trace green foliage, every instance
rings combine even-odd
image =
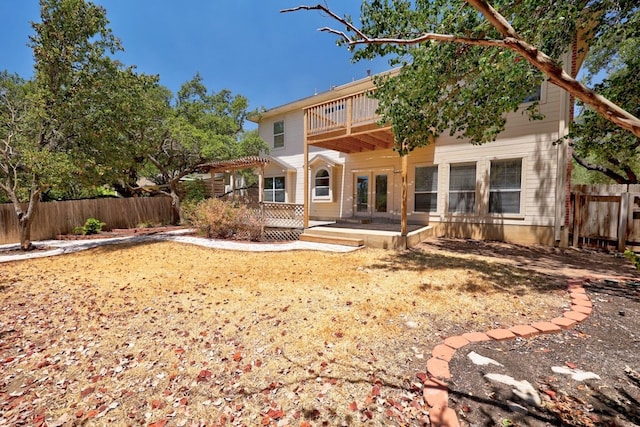
[[[640,85],[636,82],[640,71],[640,8],[636,7],[627,13],[629,19],[612,21],[598,36],[587,59],[588,80],[592,81],[598,72],[605,74],[605,78],[593,86],[599,94],[616,101],[618,105],[637,116],[640,115]],[[574,156],[584,168],[597,172],[612,181],[621,184],[633,184],[640,183],[640,139],[629,132],[621,129],[602,116],[591,109],[583,109],[572,128],[570,135]]]
[[[210,191],[206,184],[203,180],[194,180],[192,181],[186,181],[182,182],[182,188],[184,192],[183,201],[186,202],[193,202],[197,203],[211,196]]]
[[[209,238],[244,240],[249,240],[256,241],[261,239],[261,221],[257,216],[244,205],[231,202],[227,202],[216,199],[208,199],[199,203],[191,213],[189,219],[192,225],[203,235]]]
[[[627,257],[631,262],[634,267],[638,270],[640,270],[640,256],[629,248],[627,248],[624,253],[625,257]]]
[[[106,224],[95,218],[88,218],[85,222],[84,226],[82,227],[83,233],[81,234],[88,235],[97,234],[101,232],[103,228]]]
[[[360,30],[369,37],[376,39],[408,40],[430,33],[438,34],[482,43],[431,41],[418,44],[386,43],[360,44],[361,48],[354,48],[354,60],[369,59],[379,56],[387,56],[392,66],[403,65],[398,75],[381,77],[376,80],[378,89],[374,95],[379,101],[379,110],[385,122],[392,124],[396,139],[394,149],[403,155],[418,147],[426,145],[445,131],[477,145],[494,140],[505,127],[505,113],[521,110],[531,119],[542,118],[537,103],[521,105],[547,77],[513,51],[497,44],[506,39],[480,12],[466,2],[455,0],[369,0],[362,3]],[[586,42],[591,45],[615,23],[626,22],[638,7],[633,0],[548,1],[538,0],[493,0],[489,3],[512,25],[519,37],[550,57],[557,66],[578,32],[586,33]],[[346,43],[341,39],[338,44]]]

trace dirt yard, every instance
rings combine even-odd
[[[429,424],[417,374],[423,373],[432,348],[446,337],[470,330],[482,330],[555,317],[568,305],[564,279],[574,271],[556,270],[548,262],[537,272],[525,265],[527,257],[500,259],[482,253],[439,247],[437,242],[412,251],[396,252],[366,249],[347,254],[311,252],[262,253],[225,252],[174,242],[116,245],[58,257],[0,264],[0,425],[133,425],[173,426],[198,425],[363,425],[414,425]],[[608,257],[618,272],[627,261]]]

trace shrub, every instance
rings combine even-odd
[[[88,218],[85,223],[83,227],[83,234],[87,235],[96,234],[97,234],[102,231],[102,227],[106,224],[97,219],[93,218]]]
[[[209,238],[245,240],[258,241],[261,237],[261,221],[255,214],[244,205],[239,205],[232,202],[227,202],[216,199],[208,199],[198,203],[189,215],[189,219],[192,225],[197,229],[199,233]]]
[[[632,250],[628,248],[627,248],[624,253],[624,254],[631,262],[634,267],[638,270],[640,270],[640,256],[637,254]]]

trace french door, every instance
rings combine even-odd
[[[354,173],[354,215],[362,217],[388,217],[392,211],[391,201],[392,189],[392,176],[391,172],[383,171],[364,171]]]

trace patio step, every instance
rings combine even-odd
[[[326,235],[310,234],[304,233],[299,236],[299,240],[304,241],[318,243],[322,243],[342,245],[349,246],[357,247],[364,246],[364,240],[356,238],[342,237]]]

